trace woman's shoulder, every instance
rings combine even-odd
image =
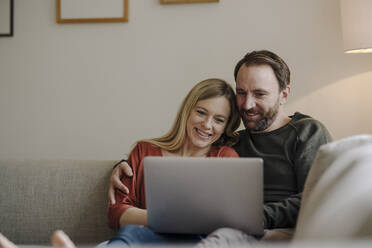
[[[239,156],[236,151],[232,148],[228,146],[212,146],[212,148],[209,155],[211,157],[239,157]]]
[[[147,141],[140,141],[136,143],[134,149],[133,147],[133,151],[137,150],[140,153],[146,155],[154,155],[160,153],[161,153],[161,149],[157,146]]]
[[[154,147],[155,147],[154,145],[147,141],[138,141],[136,144],[136,146],[146,148],[151,147],[149,148]]]

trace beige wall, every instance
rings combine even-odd
[[[0,39],[0,158],[41,158],[110,159],[117,159],[130,150],[131,145],[136,139],[161,135],[170,127],[180,102],[189,89],[197,82],[208,77],[220,77],[234,83],[232,72],[235,64],[245,52],[255,49],[270,49],[282,56],[292,69],[292,95],[288,105],[288,113],[298,110],[310,114],[324,122],[336,139],[355,134],[372,132],[371,102],[372,80],[372,54],[354,55],[343,55],[338,0],[220,0],[221,3],[177,5],[160,5],[158,0],[130,0],[130,23],[90,24],[55,24],[55,0],[16,0],[15,5],[15,37]]]

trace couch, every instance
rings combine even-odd
[[[114,233],[107,226],[106,210],[107,206],[107,192],[108,182],[114,161],[44,160],[40,161],[30,160],[0,160],[0,232],[17,244],[49,244],[49,237],[54,230],[63,229],[76,244],[97,244],[110,238]],[[372,199],[372,135],[359,135],[350,137],[324,145],[320,149],[306,181],[297,226],[291,243],[266,243],[265,247],[273,246],[280,247],[340,247],[340,243],[344,247],[370,247],[372,243]]]
[[[29,160],[0,160],[0,232],[16,244],[27,244],[50,245],[50,236],[54,230],[61,229],[65,231],[76,244],[97,244],[112,237],[114,233],[107,225],[108,183],[114,161],[108,160]]]
[[[356,135],[339,140],[322,146],[319,150],[316,158],[306,180],[296,229],[294,237],[294,241],[327,241],[338,240],[349,241],[372,240],[372,135]]]

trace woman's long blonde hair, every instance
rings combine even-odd
[[[228,145],[230,146],[237,142],[238,137],[237,136],[236,130],[240,125],[240,116],[236,102],[235,94],[231,86],[225,81],[221,79],[213,78],[211,79],[207,79],[200,82],[193,87],[183,101],[178,111],[177,116],[171,129],[164,135],[157,138],[141,140],[137,142],[145,141],[171,152],[177,152],[183,145],[187,136],[186,125],[191,112],[195,107],[198,101],[223,96],[227,99],[230,105],[230,115],[223,134],[221,136],[213,145]]]

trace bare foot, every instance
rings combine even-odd
[[[52,246],[56,247],[65,248],[76,248],[74,244],[71,240],[63,231],[59,230],[58,230],[54,232],[51,238],[51,240]],[[12,248],[14,247],[10,247],[8,248]]]
[[[4,236],[0,233],[0,248],[17,248],[17,246],[10,241]]]

